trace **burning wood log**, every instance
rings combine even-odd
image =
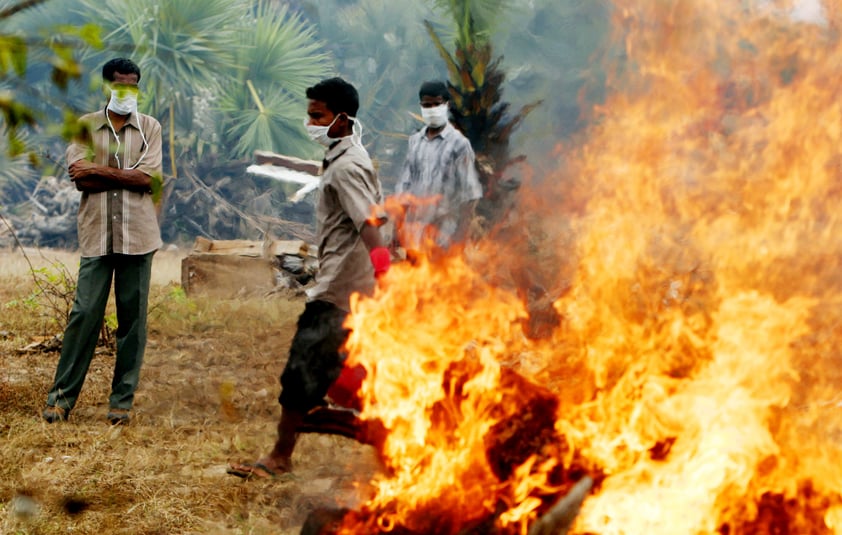
[[[344,532],[375,534],[383,533],[412,535],[431,534],[453,535],[517,533],[518,528],[501,520],[501,516],[508,510],[512,502],[510,482],[531,462],[535,467],[551,459],[573,458],[568,467],[559,461],[551,474],[550,489],[545,489],[530,496],[540,501],[537,518],[530,527],[530,535],[565,534],[570,527],[594,481],[587,472],[598,474],[598,470],[586,468],[555,429],[559,399],[548,390],[531,382],[513,370],[504,368],[501,372],[500,387],[502,398],[492,411],[498,423],[490,427],[485,438],[485,459],[487,468],[500,483],[491,486],[473,518],[457,518],[446,504],[423,506],[404,523],[383,525],[383,518],[396,518],[387,510],[365,507],[358,511],[343,509],[320,509],[312,512],[302,528],[302,535],[323,535]],[[373,446],[380,452],[389,432],[379,422],[361,419],[355,411],[320,407],[308,414],[300,431],[341,435]],[[466,383],[478,370],[480,363],[467,359],[452,364],[442,378],[446,396],[432,407],[430,418],[434,436],[446,436],[462,415],[460,407],[466,396],[464,391]],[[489,510],[489,503],[497,505]]]
[[[565,535],[572,526],[583,502],[593,483],[592,479],[586,476],[581,480],[543,516],[534,524],[530,528],[528,535]]]
[[[592,486],[593,480],[586,476],[581,480],[546,513],[541,517],[530,527],[528,535],[566,535],[572,526],[586,497]],[[301,529],[300,535],[334,535],[339,534],[346,517],[359,514],[347,508],[328,509],[320,508],[310,512]],[[469,530],[462,530],[459,535],[480,534],[489,534],[500,533],[486,521],[482,526],[474,526]],[[404,530],[393,530],[388,533],[395,534],[420,535],[415,532],[411,532]]]

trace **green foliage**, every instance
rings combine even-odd
[[[313,145],[303,134],[302,122],[305,116],[305,89],[331,74],[331,64],[313,30],[299,15],[291,14],[286,6],[278,7],[262,0],[243,22],[242,42],[244,46],[237,49],[236,63],[241,67],[224,84],[218,107],[225,120],[224,145],[234,147],[229,154],[235,158],[247,156],[257,148],[292,154],[313,154]]]
[[[448,50],[429,21],[425,21],[426,28],[434,45],[447,66],[450,78],[448,84],[451,95],[451,111],[454,123],[468,138],[476,153],[479,175],[485,193],[478,210],[491,225],[503,214],[510,192],[517,187],[517,182],[504,179],[504,173],[510,165],[523,157],[509,158],[510,139],[513,132],[538,102],[527,105],[512,115],[508,114],[509,104],[502,101],[502,91],[505,75],[500,66],[501,58],[492,59],[492,46],[486,33],[489,21],[484,21],[482,26],[477,24],[470,8],[472,2],[451,0],[450,5],[458,30],[453,54]]]
[[[5,304],[6,308],[22,307],[49,319],[51,323],[61,328],[67,324],[74,300],[76,289],[76,278],[62,262],[51,262],[48,266],[40,268],[30,267],[30,271],[35,287],[34,291],[21,300],[16,300]]]
[[[417,91],[423,81],[443,78],[444,74],[421,21],[435,15],[425,2],[396,2],[392,0],[360,0],[352,3],[339,0],[320,0],[313,3],[316,13],[313,18],[321,36],[334,55],[338,74],[356,86],[360,94],[360,109],[358,116],[365,127],[363,141],[373,158],[378,162],[380,178],[387,189],[393,184],[403,162],[408,134],[420,127],[421,123],[413,116],[413,112],[417,115],[419,107]]]
[[[65,91],[70,80],[77,79],[81,76],[82,69],[75,57],[75,51],[84,46],[96,48],[103,46],[96,25],[89,24],[78,27],[65,24],[42,28],[40,36],[36,39],[32,39],[21,30],[0,32],[0,79],[5,80],[16,78],[19,86],[27,73],[30,56],[39,62],[50,66],[49,80],[56,87]],[[18,128],[34,126],[44,113],[44,110],[26,101],[18,91],[8,89],[0,93],[0,108],[6,129],[9,155],[17,155],[29,149],[18,135]],[[30,1],[14,3],[7,2],[0,13],[0,20],[6,21],[6,27],[11,27],[9,19],[20,17],[43,8],[44,1]]]
[[[150,297],[149,316],[158,318],[165,323],[169,320],[175,323],[195,318],[199,310],[196,302],[188,297],[183,287],[178,284],[172,283],[160,290],[156,290]]]
[[[32,165],[30,155],[24,153],[30,137],[26,131],[11,132],[5,127],[0,133],[0,193],[2,197],[13,201],[25,199],[32,184],[38,179]],[[17,144],[10,148],[9,144]]]
[[[464,47],[471,45],[480,46],[487,44],[491,37],[494,30],[507,13],[507,9],[512,7],[510,1],[500,0],[434,0],[434,4],[440,8],[445,10],[449,17],[454,23],[453,27],[454,31],[452,36],[454,41]]]
[[[156,206],[161,202],[163,194],[163,178],[160,174],[155,174],[150,177],[150,188],[153,202]]]
[[[23,76],[26,70],[27,46],[23,38],[15,35],[0,35],[0,76],[6,77],[11,69],[19,76]]]

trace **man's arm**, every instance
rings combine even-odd
[[[101,165],[85,160],[76,160],[68,168],[71,179],[76,185],[77,190],[91,193],[105,191],[112,189],[126,189],[139,192],[150,192],[151,177],[145,173],[136,169],[120,169]]]
[[[482,195],[482,189],[479,179],[474,152],[466,139],[465,145],[457,158],[455,169],[456,176],[457,198],[461,200],[459,204],[457,217],[458,225],[453,237],[458,241],[463,241],[468,235],[475,213],[475,208],[478,200]]]
[[[383,240],[378,227],[374,224],[370,222],[365,222],[360,231],[361,238],[369,251],[370,260],[374,269],[375,278],[378,278],[387,272],[391,263],[391,255]]]
[[[370,251],[379,247],[385,247],[385,242],[382,238],[379,228],[371,223],[365,222],[360,232],[361,238],[369,251]]]

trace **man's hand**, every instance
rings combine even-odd
[[[152,193],[152,180],[150,176],[138,170],[113,168],[108,166],[102,166],[86,160],[78,160],[68,165],[68,172],[78,191],[93,193],[118,189],[123,189],[140,193]]]
[[[98,165],[86,160],[78,160],[72,163],[71,163],[68,169],[69,174],[72,180],[76,180],[81,179],[96,173],[99,166]]]
[[[391,255],[387,247],[381,246],[380,247],[376,247],[369,252],[371,262],[374,269],[375,278],[379,278],[389,270],[391,262]]]

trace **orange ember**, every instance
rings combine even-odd
[[[393,267],[375,298],[355,301],[351,318],[350,359],[368,368],[363,417],[380,420],[388,433],[379,450],[391,475],[375,481],[376,494],[354,519],[346,519],[342,533],[524,533],[584,473],[597,481],[570,533],[585,534],[842,534],[842,123],[842,15],[835,4],[762,0],[615,0],[616,44],[624,62],[609,69],[608,94],[580,143],[558,150],[565,167],[522,188],[518,221],[458,255]]]

